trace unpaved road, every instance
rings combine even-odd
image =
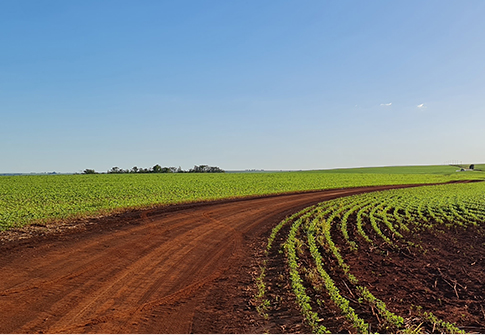
[[[334,190],[197,204],[164,207],[153,210],[133,212],[99,220],[87,228],[52,234],[20,241],[4,242],[0,247],[0,333],[170,333],[259,332],[251,323],[251,314],[243,300],[250,296],[251,277],[245,272],[254,252],[273,227],[286,216],[312,204],[342,196],[394,187],[380,187]]]

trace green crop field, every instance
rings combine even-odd
[[[448,165],[435,165],[431,166],[401,166],[379,167],[348,168],[325,170],[315,170],[314,173],[361,173],[392,174],[430,174],[453,175],[461,168],[468,169],[469,165],[452,166]],[[479,173],[485,171],[485,164],[475,164],[475,171],[470,171],[458,172],[464,174]]]
[[[453,180],[472,179],[484,179],[485,173],[473,172],[442,174],[436,173],[430,174],[366,173],[359,169],[359,173],[351,173],[307,172],[206,174],[126,174],[68,175],[4,176],[0,177],[0,229],[18,227],[35,222],[43,222],[110,213],[131,208],[147,208],[151,206],[218,199],[324,189],[380,185],[439,183]]]
[[[484,327],[474,328],[477,321],[482,319],[484,254],[485,250],[485,182],[441,185],[375,192],[331,200],[303,210],[286,219],[274,228],[267,245],[267,256],[271,255],[272,267],[279,256],[275,242],[278,238],[288,269],[286,277],[280,273],[270,275],[264,266],[257,282],[259,292],[256,298],[259,304],[258,309],[265,317],[278,302],[272,300],[276,293],[267,294],[265,277],[272,276],[271,287],[280,287],[290,283],[303,319],[314,332],[325,333],[345,329],[351,332],[364,333],[380,332],[389,333],[460,333],[467,330],[483,331]],[[388,301],[392,307],[385,306]]]

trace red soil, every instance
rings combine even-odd
[[[324,191],[163,207],[145,211],[135,211],[103,218],[81,220],[59,228],[38,226],[0,233],[0,333],[258,333],[268,330],[276,332],[308,332],[293,304],[287,298],[275,317],[265,321],[257,314],[250,301],[255,292],[254,278],[257,274],[261,253],[271,229],[286,216],[316,203],[341,196],[398,187],[388,186]],[[444,279],[453,280],[453,274],[442,267],[442,280],[435,271],[439,265],[433,263],[429,276],[437,288],[447,288]],[[467,296],[464,289],[457,288],[460,299],[471,299],[470,294],[483,294],[483,283],[481,293],[476,286]],[[454,289],[442,292],[442,303],[454,302]],[[482,258],[463,268],[473,276],[482,277],[470,267],[484,264]],[[368,282],[379,291],[381,282],[377,283],[368,278]],[[476,326],[484,323],[477,313]],[[357,268],[359,263],[357,258],[351,268]],[[467,282],[459,281],[460,285],[471,287]],[[400,311],[398,302],[393,307]]]
[[[470,227],[466,228],[458,227],[437,229],[409,234],[405,238],[423,248],[409,248],[402,244],[400,250],[391,248],[382,244],[374,250],[361,248],[359,253],[346,252],[349,266],[360,280],[360,284],[366,286],[376,296],[383,300],[391,311],[406,318],[416,314],[416,306],[420,306],[421,312],[431,312],[440,319],[457,325],[462,330],[468,333],[485,333],[485,227]],[[427,332],[436,332],[435,325],[424,323],[421,328]]]

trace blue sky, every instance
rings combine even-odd
[[[485,162],[485,1],[307,1],[246,0],[108,1],[5,0],[0,2],[0,172],[78,172],[88,168],[105,171],[114,166],[122,167],[181,166],[185,169],[201,164],[217,165],[224,169],[311,169],[360,166],[438,164],[453,160],[474,163]]]

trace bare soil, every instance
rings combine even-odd
[[[422,247],[414,248],[403,245],[398,249],[382,244],[375,250],[362,248],[358,253],[346,252],[349,266],[359,279],[361,285],[367,286],[373,294],[383,300],[391,311],[406,318],[429,311],[442,320],[455,324],[467,333],[485,333],[485,227],[471,226],[466,228],[457,226],[452,228],[445,227],[431,231],[425,230],[408,234],[405,238]],[[439,332],[432,323],[424,323],[421,332]]]
[[[60,225],[56,224],[32,226],[0,233],[0,333],[215,333],[310,332],[301,320],[287,287],[278,288],[287,291],[278,308],[267,320],[258,315],[252,301],[255,291],[254,277],[258,275],[263,249],[272,228],[286,216],[319,202],[342,196],[399,187],[387,186],[313,192],[170,206],[142,211],[133,211],[101,218],[79,220]],[[389,303],[397,311],[404,310],[399,299],[425,294],[418,302],[425,306],[428,300],[430,305],[436,306],[436,298],[452,306],[435,315],[451,312],[467,313],[470,327],[483,331],[483,291],[484,252],[477,246],[484,241],[475,242],[476,253],[463,253],[456,259],[456,250],[442,247],[429,239],[429,249],[437,247],[441,252],[428,254],[430,266],[423,267],[422,259],[416,256],[411,263],[405,258],[393,266],[407,273],[419,270],[419,280],[432,286],[430,294],[423,288],[416,291],[413,283],[393,289],[399,296],[391,293],[383,299],[381,291],[394,282],[393,271],[390,266],[389,280],[362,277],[377,296]],[[375,264],[381,273],[384,261],[369,254],[356,257],[350,267],[358,271],[360,263],[364,277],[366,264]],[[467,236],[457,235],[455,246],[474,237],[471,231]],[[275,259],[273,274],[284,271],[284,263]],[[456,279],[461,286],[449,289],[447,281],[453,286]],[[390,263],[399,261],[395,256]]]

